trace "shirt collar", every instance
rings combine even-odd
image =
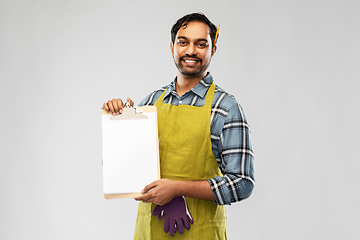
[[[208,72],[206,76],[194,87],[189,91],[191,91],[197,95],[202,98],[204,98],[206,94],[208,89],[212,83],[213,82],[213,78],[211,74]],[[165,93],[164,98],[166,98],[170,93],[174,91],[176,92],[176,86],[175,84],[177,80],[177,77],[175,77],[175,78],[169,85]]]

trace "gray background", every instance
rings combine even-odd
[[[359,239],[359,197],[358,193],[359,143],[359,96],[360,64],[359,1],[309,0],[243,1],[117,1],[113,0],[97,1],[74,0],[70,1],[13,1],[0,0],[0,99],[2,107],[0,117],[0,239],[132,239],[138,203],[134,199],[116,200],[104,200],[102,189],[100,106],[110,98],[131,96],[136,103],[153,90],[172,81],[176,73],[169,49],[171,25],[186,13],[202,11],[217,25],[221,25],[218,51],[213,58],[210,70],[217,84],[234,95],[244,108],[252,130],[252,138],[256,159],[256,189],[249,199],[226,208],[227,212],[229,239]]]

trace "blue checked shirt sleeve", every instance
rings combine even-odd
[[[230,204],[247,198],[251,195],[254,185],[254,158],[250,136],[250,130],[246,119],[242,109],[238,103],[236,103],[229,110],[223,122],[222,129],[219,136],[212,136],[213,149],[214,155],[217,160],[223,176],[216,176],[213,178],[208,180],[212,189],[215,199],[214,203],[221,205]]]

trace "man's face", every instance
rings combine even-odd
[[[170,47],[175,64],[181,74],[186,77],[197,77],[205,75],[207,69],[210,63],[211,58],[216,51],[216,47],[212,48],[210,33],[210,28],[205,24],[201,22],[188,22],[185,28],[183,25],[179,30],[175,38],[175,44],[171,43]]]

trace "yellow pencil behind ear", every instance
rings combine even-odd
[[[216,44],[219,32],[220,25],[219,25],[216,32],[214,42],[214,46]]]

